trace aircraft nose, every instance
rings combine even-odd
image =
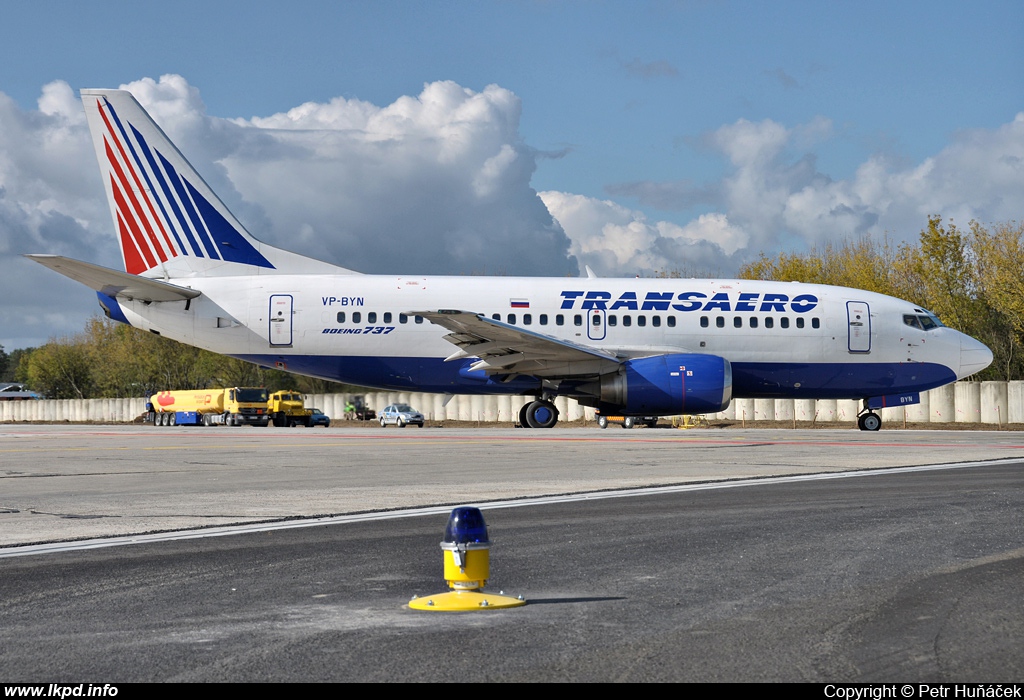
[[[958,378],[963,378],[979,372],[989,366],[993,360],[993,353],[988,347],[979,341],[967,335],[961,335],[960,369],[957,374]]]

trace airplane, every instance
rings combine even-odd
[[[531,396],[518,415],[522,427],[551,428],[559,421],[554,399],[563,395],[608,414],[650,416],[715,413],[726,409],[733,398],[855,399],[862,402],[858,425],[863,430],[881,429],[881,407],[918,403],[920,392],[975,374],[993,362],[986,345],[943,324],[934,314],[910,302],[863,290],[793,282],[697,279],[613,279],[596,277],[588,267],[581,278],[406,276],[365,274],[267,245],[250,235],[131,94],[120,90],[93,89],[80,92],[125,266],[124,272],[59,256],[38,254],[26,256],[95,290],[108,318],[197,347],[262,365],[339,382],[394,391]]]

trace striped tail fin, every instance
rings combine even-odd
[[[270,246],[252,237],[130,93],[119,90],[81,90],[82,97],[126,271],[139,276],[172,278],[219,275],[318,273],[356,274],[349,270]]]

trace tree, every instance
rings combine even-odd
[[[904,244],[893,250],[887,241],[877,242],[869,238],[816,248],[805,254],[782,253],[773,258],[763,254],[756,261],[742,268],[741,277],[828,284],[874,291],[910,301],[934,312],[949,326],[981,340],[993,350],[993,365],[979,374],[978,379],[1014,379],[1024,377],[1024,354],[1021,347],[1024,335],[1024,227],[1014,222],[996,225],[991,232],[973,220],[967,233],[938,216],[931,216],[915,244]]]
[[[90,398],[92,394],[91,364],[89,355],[81,344],[71,339],[65,338],[58,340],[52,340],[34,351],[29,357],[28,366],[29,382],[34,389],[50,399],[75,399]]]

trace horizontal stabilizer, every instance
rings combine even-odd
[[[33,254],[26,257],[108,296],[152,302],[183,301],[202,295],[199,291],[152,279],[141,277],[96,265],[56,255]]]

